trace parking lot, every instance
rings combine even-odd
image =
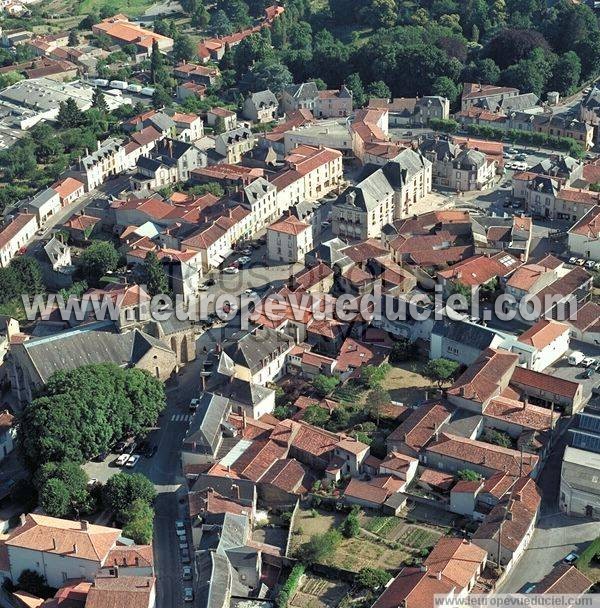
[[[600,384],[600,368],[597,372],[593,366],[586,368],[581,363],[578,365],[570,365],[568,361],[568,355],[577,350],[586,356],[592,358],[596,361],[600,362],[600,360],[598,348],[592,345],[572,340],[570,345],[571,347],[567,354],[545,370],[544,373],[570,381],[580,383],[583,387],[583,392],[586,397],[592,393],[593,388]],[[584,377],[584,373],[588,369],[592,370],[589,378]]]

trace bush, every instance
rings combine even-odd
[[[343,537],[338,530],[333,529],[324,533],[313,535],[310,540],[302,545],[299,550],[299,556],[302,561],[308,564],[321,562],[335,552]]]
[[[385,586],[392,576],[386,571],[380,568],[372,567],[365,567],[359,571],[355,578],[356,582],[363,587],[374,591],[381,587]]]
[[[281,588],[276,601],[278,608],[286,608],[290,599],[295,592],[304,573],[305,569],[304,564],[296,564],[292,569],[286,581]]]
[[[22,590],[26,591],[39,598],[47,599],[53,596],[54,590],[48,586],[45,578],[41,575],[34,571],[29,569],[25,569],[21,573],[18,579],[18,588]]]
[[[340,526],[340,530],[342,534],[345,538],[353,538],[357,536],[360,532],[360,523],[358,515],[358,509],[354,507],[353,508],[344,521]]]
[[[123,528],[123,535],[127,538],[131,539],[137,544],[145,545],[152,543],[154,511],[151,506],[141,499],[137,499],[123,512],[123,518],[126,523]]]

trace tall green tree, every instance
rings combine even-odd
[[[439,386],[454,378],[460,368],[459,364],[455,361],[443,358],[436,359],[430,360],[423,370],[423,375],[433,381],[437,382]]]
[[[92,100],[92,107],[97,109],[101,112],[106,114],[109,110],[105,95],[101,89],[95,88],[93,93]]]
[[[61,128],[67,129],[81,126],[81,125],[85,124],[85,117],[83,113],[78,107],[74,98],[69,97],[66,101],[60,102],[59,106],[59,110],[56,121]]]
[[[63,517],[74,514],[78,515],[91,509],[91,497],[88,491],[88,476],[78,463],[70,462],[49,462],[44,464],[39,468],[34,477],[34,483],[40,496],[41,504],[49,515],[56,517]],[[66,504],[63,504],[65,493],[67,498]],[[44,504],[46,496],[48,503]]]
[[[193,42],[189,35],[181,34],[175,39],[173,49],[173,57],[178,62],[189,61],[193,60],[196,54],[196,50]]]
[[[348,88],[352,91],[353,95],[353,104],[355,108],[360,108],[364,106],[367,102],[367,98],[361,78],[358,73],[351,73],[347,78],[345,83]]]
[[[169,281],[162,263],[158,258],[155,252],[151,251],[147,253],[142,267],[141,278],[142,283],[147,286],[147,291],[151,297],[162,294],[169,294]]]
[[[156,84],[162,81],[165,76],[165,68],[163,56],[159,48],[158,43],[155,39],[152,44],[152,48],[150,60],[150,76],[152,83]]]
[[[135,501],[139,500],[147,505],[151,505],[157,495],[152,482],[142,474],[133,474],[117,473],[108,480],[103,489],[102,496],[104,506],[113,511],[120,519],[125,519],[127,510]]]
[[[214,12],[210,17],[209,30],[214,36],[226,36],[232,34],[234,30],[234,28],[226,13],[221,9]]]
[[[117,267],[119,260],[119,254],[112,243],[105,241],[94,241],[89,247],[85,249],[80,258],[79,262],[83,275],[90,284],[97,285],[100,279],[109,271],[114,271]]]
[[[145,501],[137,499],[128,507],[124,513],[124,520],[123,535],[127,538],[132,539],[136,544],[147,545],[152,543],[154,511]]]

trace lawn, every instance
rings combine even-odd
[[[379,516],[371,517],[364,515],[361,519],[361,525],[370,532],[390,542],[398,543],[404,550],[408,551],[413,550],[418,551],[422,549],[432,547],[442,535],[443,531],[440,531],[409,523],[403,518],[391,516]]]
[[[437,388],[429,379],[422,375],[419,371],[422,367],[422,364],[417,362],[408,362],[391,366],[391,370],[383,381],[383,388],[389,392],[393,400],[408,405],[414,405],[432,397]]]
[[[156,0],[81,0],[78,4],[76,10],[78,14],[85,15],[94,10],[98,11],[105,7],[109,7],[115,14],[120,12],[132,17],[141,15],[151,6],[156,3]]]
[[[332,608],[338,605],[347,594],[350,588],[349,584],[338,581],[333,581],[310,574],[307,574],[298,590],[288,605],[300,608]]]
[[[343,540],[333,555],[324,560],[325,564],[357,572],[362,568],[368,566],[376,566],[393,571],[397,571],[409,554],[404,548],[390,548],[383,541],[378,542],[362,534],[358,537]],[[310,510],[300,509],[297,515],[291,540],[291,548],[292,554],[315,534],[326,532],[333,527],[337,527],[346,517],[345,513],[322,511],[315,511],[319,514],[314,518]]]

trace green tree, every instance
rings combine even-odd
[[[222,116],[218,116],[215,122],[214,129],[214,133],[218,135],[224,133],[226,130],[226,124],[224,119]]]
[[[10,263],[10,268],[18,278],[21,294],[33,295],[43,293],[45,289],[42,276],[42,272],[40,264],[36,259],[29,256],[15,257]]]
[[[484,58],[475,61],[472,65],[467,68],[467,72],[464,79],[470,82],[489,84],[496,84],[500,78],[500,69],[493,59],[489,58]]]
[[[56,372],[51,376],[41,394],[25,407],[20,417],[17,429],[17,445],[24,462],[34,471],[47,462],[69,462],[82,463],[108,449],[127,434],[138,434],[154,423],[165,405],[164,385],[146,371],[134,368],[124,369],[112,363],[85,365],[72,370]]]
[[[158,258],[155,252],[151,251],[147,253],[142,267],[141,278],[141,282],[147,286],[147,291],[151,297],[162,294],[169,294],[169,283],[168,278],[162,263]]]
[[[313,387],[320,396],[324,397],[330,394],[340,382],[339,378],[336,376],[326,376],[322,374],[318,374],[313,380]]]
[[[479,481],[482,477],[477,473],[470,469],[462,469],[457,472],[458,479],[465,481]]]
[[[353,538],[358,536],[360,532],[359,510],[354,506],[340,526],[340,531],[342,535],[346,538]]]
[[[155,109],[160,109],[171,106],[173,102],[171,95],[168,93],[162,85],[156,85],[154,92],[152,96],[152,104]]]
[[[173,56],[176,62],[190,61],[193,60],[196,54],[196,50],[193,42],[190,36],[181,34],[175,39],[173,49]]]
[[[232,24],[227,15],[222,9],[213,12],[210,18],[209,27],[210,33],[216,36],[227,36],[233,33],[234,29]]]
[[[361,18],[369,25],[375,28],[390,28],[396,23],[398,9],[395,0],[367,0],[360,12]]]
[[[101,112],[105,114],[109,113],[109,108],[107,103],[106,98],[102,90],[98,88],[96,88],[93,93],[92,100],[92,107],[97,109]]]
[[[25,569],[20,573],[17,583],[19,589],[26,591],[37,597],[46,599],[52,596],[54,593],[52,589],[48,587],[46,580],[43,576],[35,571],[29,569]]]
[[[82,126],[85,122],[85,117],[83,113],[76,104],[75,99],[70,97],[65,101],[59,103],[59,111],[56,119],[59,126],[64,129],[67,129]]]
[[[423,370],[423,375],[429,379],[438,383],[440,387],[446,382],[454,378],[460,366],[458,362],[443,358],[430,360]]]
[[[104,276],[109,271],[114,271],[117,267],[119,260],[119,254],[112,243],[105,241],[94,241],[82,254],[79,261],[82,272],[90,284],[97,285],[100,278]]]
[[[355,581],[364,588],[375,591],[385,586],[392,577],[386,570],[376,567],[366,567],[361,569],[355,577]]]
[[[314,535],[305,543],[299,548],[298,555],[301,560],[307,564],[320,563],[326,558],[333,554],[343,539],[339,531],[334,528],[324,533]]]
[[[367,102],[367,98],[361,78],[358,73],[351,73],[347,78],[345,82],[346,86],[352,91],[353,95],[353,104],[355,108],[360,108],[364,106]]]
[[[395,340],[389,358],[390,362],[395,363],[400,363],[415,359],[418,354],[418,350],[416,344],[406,339],[398,339],[400,340]]]
[[[483,436],[484,440],[490,443],[506,448],[512,448],[513,444],[511,438],[507,433],[493,429],[486,429]]]
[[[328,410],[316,404],[310,404],[304,411],[302,419],[309,424],[316,426],[323,427],[327,424],[330,418]]]
[[[391,402],[391,397],[388,391],[384,390],[380,385],[378,385],[368,392],[365,408],[368,411],[371,418],[375,419],[376,424],[379,425],[381,414],[384,407],[388,406]]]
[[[589,186],[589,189],[595,192],[600,192],[600,182],[595,182]]]
[[[379,80],[369,84],[367,87],[367,95],[369,98],[373,97],[377,98],[390,99],[391,97],[391,92],[385,81]]]
[[[363,366],[360,371],[360,380],[363,385],[371,389],[379,388],[381,384],[391,369],[391,366],[387,363],[383,363],[377,366],[371,365]]]
[[[198,28],[203,29],[207,27],[210,21],[210,14],[204,5],[205,4],[200,3],[192,15],[191,20],[191,26]]]
[[[45,512],[50,516],[62,518],[71,513],[71,505],[69,492],[64,482],[59,479],[50,479],[44,484],[39,493],[40,503]]]
[[[245,90],[262,90],[269,89],[275,93],[281,92],[284,88],[292,83],[292,76],[287,66],[282,63],[275,61],[259,61],[253,67],[251,71],[246,74],[241,83]]]
[[[25,77],[20,73],[16,71],[9,71],[0,75],[0,88],[5,88],[13,85],[25,79]]]
[[[188,191],[189,194],[196,196],[202,196],[206,194],[211,194],[219,198],[223,196],[225,192],[223,188],[219,183],[215,182],[209,182],[209,183],[192,186]]]
[[[581,75],[581,62],[576,53],[572,51],[568,51],[559,57],[552,70],[552,77],[548,85],[551,90],[556,90],[562,95],[569,95],[575,92],[579,83]]]
[[[63,517],[74,513],[78,515],[83,512],[88,512],[91,507],[91,498],[87,488],[88,476],[78,463],[70,462],[49,462],[42,465],[35,474],[34,481],[40,496],[42,505],[49,515],[57,517]],[[55,507],[45,503],[45,497],[54,503]],[[66,503],[62,504],[66,493]]]
[[[153,527],[154,511],[148,503],[141,499],[136,499],[127,508],[124,513],[124,517],[125,523],[123,529],[123,535],[127,538],[132,539],[136,544],[145,545],[151,544],[153,535]]]
[[[117,473],[109,479],[103,488],[102,497],[104,506],[114,512],[119,519],[125,521],[128,508],[136,501],[140,501],[147,505],[151,505],[157,495],[154,486],[150,480],[142,474],[135,474]]]
[[[436,95],[447,98],[452,103],[456,102],[459,95],[459,90],[456,84],[449,78],[445,76],[440,76],[433,82],[431,91],[433,95]]]
[[[159,49],[158,42],[154,39],[152,46],[150,61],[150,76],[152,83],[156,84],[162,81],[165,76],[165,68],[163,56]]]
[[[76,30],[71,30],[69,34],[68,41],[68,46],[73,47],[78,46],[79,42],[79,39]]]

